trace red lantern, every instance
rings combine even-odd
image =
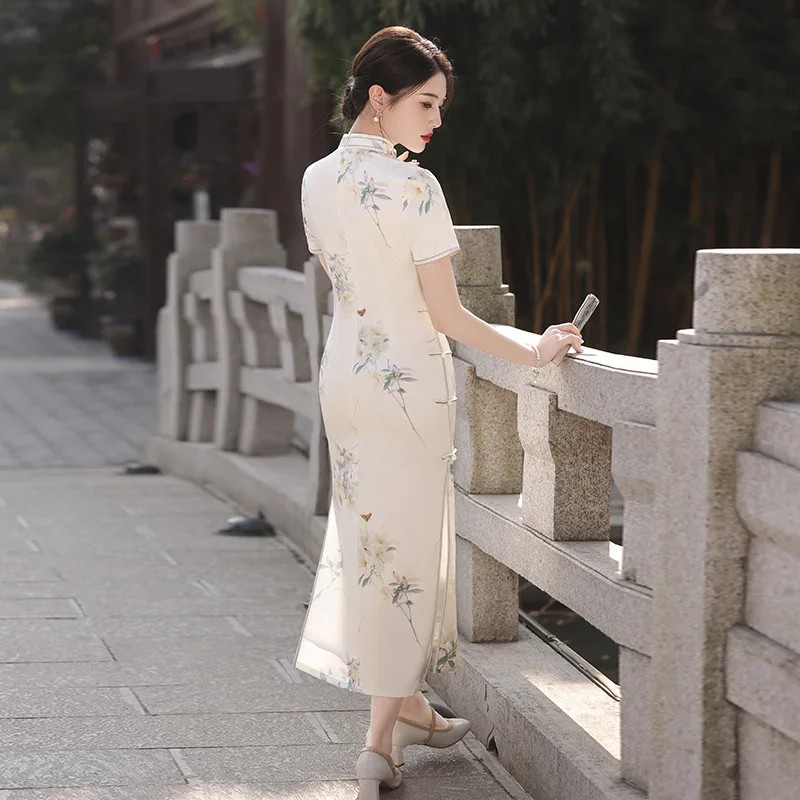
[[[159,57],[160,51],[160,41],[158,37],[152,35],[145,38],[145,42],[148,55],[151,59],[155,59]]]
[[[256,22],[263,22],[265,15],[265,7],[263,2],[256,2],[254,9],[255,16]]]

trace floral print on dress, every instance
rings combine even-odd
[[[398,548],[395,542],[387,537],[384,529],[379,533],[371,531],[368,525],[370,514],[361,516],[366,521],[362,525],[359,543],[359,574],[358,585],[363,588],[371,586],[378,590],[381,595],[399,609],[408,621],[417,644],[422,647],[413,622],[413,600],[410,595],[419,594],[424,591],[415,580],[410,580],[396,572],[392,573],[393,581],[387,582],[384,577],[384,572],[387,565],[393,562]]]
[[[362,528],[359,544],[359,564],[360,572],[358,583],[362,588],[371,584],[378,586],[383,585],[383,571],[385,566],[394,560],[394,554],[397,549],[396,545],[385,536],[385,532],[381,533],[372,533],[365,523]]]
[[[330,460],[329,518],[309,610],[295,658],[298,668],[338,686],[376,696],[412,695],[427,673],[450,671],[458,661],[455,588],[453,584],[454,531],[452,458],[442,461],[453,448],[454,403],[440,404],[454,397],[455,375],[448,345],[431,323],[414,266],[458,249],[458,243],[441,186],[433,174],[415,164],[398,162],[390,140],[364,134],[346,134],[337,150],[307,168],[307,202],[302,206],[310,247],[323,253],[331,280],[335,324],[323,349],[330,353],[329,364],[320,359],[325,394],[321,404]],[[388,481],[370,479],[390,463],[414,463],[414,470],[400,470]],[[371,439],[367,449],[361,429],[365,405],[370,407]],[[347,394],[333,399],[333,390]]]
[[[439,190],[430,173],[421,168],[415,175],[408,176],[403,186],[403,201],[402,210],[404,211],[408,208],[416,209],[419,215],[428,214],[433,207],[442,203],[443,199]]]
[[[383,324],[379,322],[359,322],[358,334],[359,338],[358,358],[353,368],[355,375],[365,371],[372,374],[382,387],[400,406],[412,429],[417,435],[425,447],[426,445],[413,423],[406,407],[405,395],[407,390],[404,384],[418,381],[410,367],[394,364],[387,354],[384,367],[377,362],[388,352],[390,340]],[[367,309],[357,311],[362,317]]]
[[[326,348],[323,352],[320,362],[319,376],[318,381],[318,393],[321,398],[324,394],[324,372],[328,362],[328,352]]]
[[[335,562],[329,557],[319,563],[318,568],[319,577],[317,583],[322,576],[322,572],[329,572],[327,583],[322,587],[316,590],[309,604],[314,602],[321,596],[333,588],[334,588],[343,571],[343,560],[340,558]]]
[[[377,227],[385,243],[389,246],[385,235],[380,223],[379,214],[381,208],[377,201],[382,200],[392,201],[392,199],[388,193],[388,183],[376,180],[364,170],[363,179],[358,182],[357,186],[360,193],[360,201],[362,206],[367,212]]]
[[[435,673],[445,672],[456,667],[458,660],[458,637],[457,633],[454,629],[446,635],[441,641],[438,648],[438,654],[434,668]]]
[[[326,253],[326,261],[330,271],[336,298],[349,312],[354,308],[356,300],[354,287],[349,278],[350,268],[345,266],[345,256],[331,253]]]
[[[352,449],[343,448],[336,445],[338,453],[333,459],[333,470],[334,496],[339,506],[352,505],[356,502],[356,490],[358,485],[357,474],[357,462],[354,458]]]

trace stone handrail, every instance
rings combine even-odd
[[[433,687],[474,721],[476,736],[497,742],[501,758],[537,797],[558,800],[648,797],[659,800],[735,798],[740,787],[736,735],[739,718],[766,756],[775,747],[750,718],[766,723],[797,746],[800,738],[778,706],[745,697],[748,672],[767,661],[800,699],[800,679],[790,668],[791,655],[800,651],[800,605],[777,626],[768,617],[778,605],[773,586],[797,599],[774,548],[800,561],[795,522],[800,454],[797,406],[775,412],[774,403],[797,403],[800,394],[800,250],[698,252],[693,327],[659,343],[657,361],[590,350],[542,370],[535,385],[530,370],[453,342],[458,401],[455,461],[458,611],[464,669],[450,677],[431,676]],[[226,492],[261,481],[259,490],[245,493],[313,558],[317,556],[331,496],[328,456],[317,398],[318,364],[332,315],[331,285],[316,256],[299,272],[285,269],[272,211],[223,211],[221,242],[205,260],[181,245],[171,261],[169,300],[159,319],[162,375],[163,438],[179,439],[209,425],[189,424],[193,393],[209,391],[199,379],[211,357],[198,343],[191,352],[175,309],[194,307],[210,293],[216,364],[213,453],[233,452]],[[574,610],[620,645],[620,703],[584,691],[579,709],[559,685],[521,667],[535,651],[518,624],[519,575]],[[513,328],[513,297],[502,280],[498,227],[456,228],[461,250],[452,261],[463,305],[522,340],[536,336]],[[624,547],[609,541],[612,481],[624,497]],[[298,417],[310,421],[308,456],[295,452],[292,432]],[[759,493],[764,476],[794,490],[790,500]],[[206,474],[185,466],[186,473],[207,480],[222,474],[216,461]],[[527,712],[519,692],[540,698]],[[742,600],[748,574],[747,614]],[[541,671],[562,669],[541,661]]]

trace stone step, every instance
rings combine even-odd
[[[756,419],[753,449],[771,458],[800,470],[800,403],[793,402],[770,401],[761,405],[756,414]]]

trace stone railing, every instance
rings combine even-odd
[[[657,362],[590,350],[543,371],[534,386],[530,370],[453,342],[458,387],[456,501],[458,607],[462,667],[448,676],[430,676],[432,685],[472,726],[537,800],[787,798],[800,775],[769,775],[769,765],[800,763],[800,681],[792,660],[800,649],[798,510],[800,459],[800,251],[700,251],[695,278],[694,328],[659,343]],[[301,273],[284,269],[272,212],[226,211],[218,247],[203,226],[192,246],[182,238],[170,264],[169,301],[160,318],[163,420],[160,436],[151,441],[151,456],[167,468],[216,485],[246,507],[262,511],[312,558],[318,556],[330,495],[329,465],[317,399],[318,362],[331,315],[330,283],[314,257]],[[519,575],[574,610],[619,645],[621,701],[612,698],[519,623]],[[453,260],[463,305],[522,339],[537,338],[513,327],[513,297],[501,280],[499,228],[457,228],[461,249]],[[609,541],[612,481],[624,498],[624,546]],[[211,324],[216,349],[188,346],[190,327],[174,309],[190,309],[191,328]],[[214,393],[213,424],[199,410],[198,392]],[[195,309],[210,284],[210,316]],[[298,420],[306,423],[307,448],[297,447]],[[768,692],[773,678],[782,687],[780,700]],[[741,741],[751,742],[757,759],[741,751]]]

